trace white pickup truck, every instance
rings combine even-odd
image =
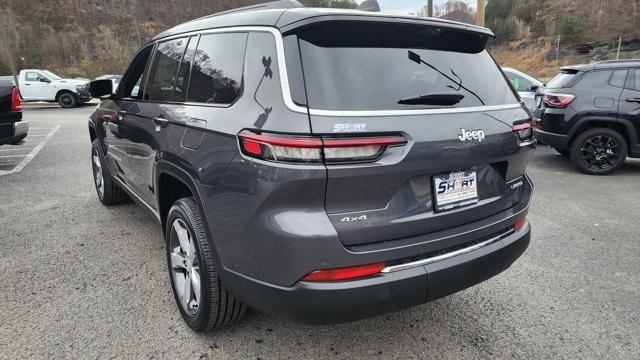
[[[57,102],[61,107],[66,108],[75,107],[77,104],[91,100],[91,96],[89,92],[89,81],[80,79],[65,79],[47,70],[35,69],[26,69],[20,71],[18,79],[19,83],[19,88],[22,95],[23,101],[38,101]]]

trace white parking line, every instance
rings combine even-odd
[[[55,133],[61,126],[60,124],[49,131],[45,138],[28,154],[26,156],[23,160],[10,171],[0,171],[0,176],[20,172],[39,152],[45,145],[48,141]]]

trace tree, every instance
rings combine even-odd
[[[308,7],[316,7],[333,8],[337,8],[354,9],[358,7],[357,3],[353,0],[302,0],[301,2]]]

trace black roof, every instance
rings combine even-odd
[[[228,11],[214,14],[197,19],[178,25],[159,34],[152,41],[169,36],[208,29],[241,26],[263,26],[274,27],[284,32],[289,31],[310,21],[335,20],[371,20],[416,23],[454,28],[481,33],[488,36],[494,36],[490,29],[437,18],[424,18],[415,16],[368,12],[357,10],[329,9],[325,8],[307,8],[294,0],[282,0]]]
[[[614,69],[618,68],[639,67],[640,65],[640,59],[626,59],[624,60],[609,60],[590,63],[586,64],[582,64],[566,66],[559,68],[562,70],[588,71],[599,69]]]

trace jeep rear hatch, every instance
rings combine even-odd
[[[531,136],[528,113],[524,110],[496,64],[485,49],[487,34],[455,28],[379,21],[325,21],[300,28],[285,38],[285,46],[297,45],[299,52],[287,48],[289,70],[301,67],[304,77],[312,133],[328,139],[387,138],[400,138],[405,140],[394,144],[352,151],[355,157],[327,163],[326,210],[344,245],[353,246],[426,234],[470,223],[508,209],[518,202],[523,190],[519,183],[532,152],[526,145]],[[298,93],[291,95],[296,99],[304,98]],[[291,55],[298,53],[300,58],[294,60]],[[295,66],[295,61],[301,62],[302,66]]]

